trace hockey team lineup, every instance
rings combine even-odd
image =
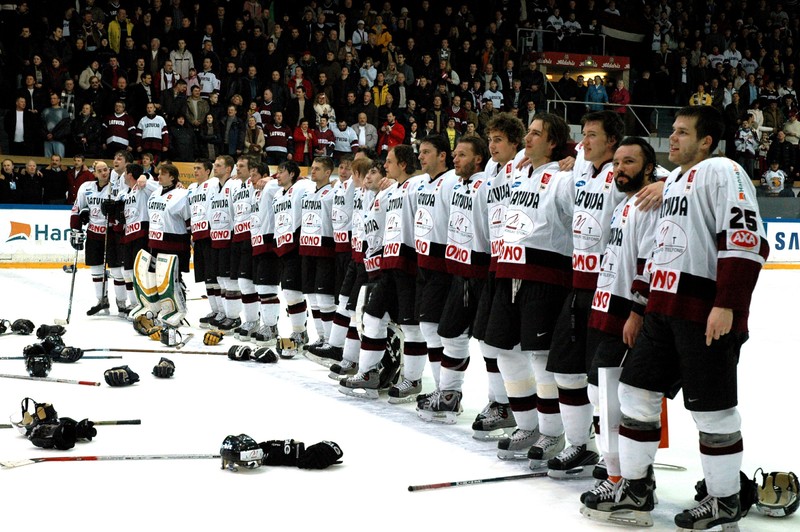
[[[22,351],[28,379],[69,384],[48,375],[57,364],[114,355],[82,355],[90,352],[158,354],[151,376],[169,381],[177,369],[170,355],[221,355],[215,358],[277,366],[302,357],[325,368],[335,390],[374,411],[413,406],[421,428],[462,424],[464,384],[470,363],[484,365],[486,404],[471,423],[472,437],[503,462],[527,464],[528,472],[482,478],[442,478],[438,484],[408,484],[408,492],[545,477],[558,481],[589,479],[595,484],[573,496],[584,518],[626,526],[654,526],[656,475],[685,471],[685,466],[657,461],[663,398],[673,398],[680,389],[699,434],[704,493],[698,488],[697,504],[674,514],[678,529],[735,529],[751,507],[766,515],[792,514],[797,507],[797,478],[791,473],[767,473],[756,483],[740,479],[743,456],[741,422],[736,407],[736,365],[747,334],[748,303],[769,250],[751,181],[740,179],[735,162],[711,155],[719,138],[710,110],[686,108],[677,114],[669,158],[677,167],[665,178],[658,176],[653,149],[641,139],[624,137],[618,115],[602,111],[584,117],[582,144],[573,152],[566,123],[556,115],[538,114],[527,131],[519,120],[503,112],[488,124],[488,143],[477,137],[462,137],[452,150],[443,137],[424,138],[417,153],[404,144],[390,149],[384,162],[365,152],[336,162],[326,156],[314,159],[307,178],[292,160],[281,164],[276,172],[246,156],[195,162],[193,185],[180,186],[176,167],[164,161],[154,177],[120,151],[111,165],[95,164],[95,180],[81,186],[69,221],[76,262],[64,267],[72,282],[66,316]],[[310,446],[296,440],[264,440],[241,433],[227,435],[216,454],[186,453],[69,456],[71,461],[218,459],[228,471],[283,465],[315,470],[348,466],[341,445],[328,439]],[[102,422],[58,417],[52,404],[25,399],[17,427],[38,448],[66,450],[93,438]],[[110,320],[113,299],[120,321],[163,348],[66,347],[62,338],[73,321]],[[83,251],[95,302],[81,318],[73,318],[74,291],[89,292],[88,284],[75,285],[79,252]],[[126,364],[106,370],[102,380],[110,387],[144,386],[144,377]],[[1,321],[0,334],[33,334],[33,324]],[[723,377],[716,381],[711,376],[700,352],[720,357]],[[49,460],[37,457],[0,462],[7,469]],[[184,349],[194,337],[209,349]]]

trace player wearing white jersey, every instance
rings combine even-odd
[[[461,413],[462,388],[465,371],[469,364],[469,342],[477,309],[488,275],[490,259],[490,246],[487,219],[487,200],[489,190],[483,168],[489,157],[486,142],[477,137],[466,137],[458,142],[453,153],[454,170],[458,180],[448,200],[449,210],[447,243],[445,251],[447,273],[452,277],[438,324],[437,332],[443,345],[442,361],[438,390],[417,397],[417,413],[424,421],[439,421],[451,424],[456,422],[456,416]]]
[[[546,448],[546,435],[558,436],[562,429],[558,409],[557,394],[553,377],[545,371],[548,349],[558,311],[562,305],[570,283],[570,259],[572,244],[569,234],[572,216],[572,176],[570,172],[561,172],[555,160],[565,153],[569,130],[563,119],[551,114],[540,114],[532,121],[525,138],[525,155],[529,163],[514,172],[514,179],[510,186],[510,197],[506,212],[500,251],[497,261],[495,292],[488,321],[485,342],[498,350],[498,368],[503,378],[518,429],[498,443],[498,457],[507,460],[528,458],[529,450]]]
[[[257,332],[259,328],[259,299],[253,279],[253,252],[251,238],[252,207],[255,194],[255,185],[251,179],[251,169],[257,162],[250,156],[239,156],[236,165],[237,178],[241,181],[241,186],[232,194],[233,234],[231,249],[231,279],[236,280],[242,303],[244,319],[239,327],[235,329],[236,337],[242,340],[248,341],[253,333]]]
[[[704,529],[738,523],[742,512],[739,497],[743,447],[737,389],[737,367],[741,346],[747,338],[749,309],[752,294],[769,249],[752,182],[740,165],[724,157],[710,158],[722,136],[722,116],[713,106],[685,107],[677,112],[670,141],[669,160],[677,166],[666,180],[649,273],[650,291],[642,330],[623,367],[619,395],[622,413],[619,442],[622,479],[615,488],[614,503],[596,509],[612,513],[622,510],[635,518],[637,525],[645,524],[654,505],[652,466],[660,437],[661,398],[674,396],[682,388],[685,407],[691,412],[699,433],[700,456],[708,495],[695,507],[676,515],[675,524],[682,529]]]
[[[125,276],[122,262],[125,255],[124,233],[125,229],[124,225],[115,215],[115,203],[119,198],[120,192],[127,188],[125,183],[126,165],[133,162],[133,158],[130,152],[121,149],[114,154],[110,176],[110,187],[109,196],[101,206],[101,212],[107,216],[109,229],[108,236],[108,248],[113,249],[118,261],[108,261],[107,266],[113,283],[118,312],[121,317],[127,316],[130,309],[126,303],[126,299],[133,296],[133,278]]]
[[[189,187],[189,200],[191,212],[191,230],[193,249],[194,276],[197,283],[204,283],[211,310],[209,314],[199,319],[199,327],[209,329],[211,320],[217,318],[224,319],[221,291],[214,268],[212,253],[210,233],[210,220],[209,215],[214,192],[219,189],[219,178],[210,176],[213,169],[213,163],[208,160],[197,160],[193,165],[193,172],[195,180]]]

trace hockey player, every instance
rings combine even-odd
[[[625,196],[614,184],[612,158],[617,146],[624,136],[624,125],[619,114],[609,111],[599,111],[584,115],[582,148],[573,170],[575,182],[573,218],[571,234],[573,242],[572,265],[572,291],[562,307],[553,336],[546,370],[555,374],[562,420],[569,445],[557,455],[531,456],[532,460],[546,460],[552,477],[561,478],[592,475],[594,466],[599,460],[592,428],[594,410],[589,400],[587,386],[588,365],[595,353],[596,345],[587,343],[587,324],[599,272],[602,254],[609,239],[611,220],[615,208]],[[559,437],[558,448],[563,444]],[[531,467],[537,466],[536,462],[531,462]]]
[[[321,346],[329,336],[336,307],[334,298],[336,273],[334,232],[332,215],[334,202],[334,195],[330,179],[333,169],[333,160],[328,157],[316,157],[311,164],[310,179],[316,188],[302,200],[302,221],[299,246],[299,253],[302,258],[302,289],[307,299],[318,337],[317,345]]]
[[[230,275],[231,281],[236,281],[236,290],[241,301],[244,319],[239,327],[235,329],[236,337],[247,342],[252,334],[258,331],[259,325],[259,300],[253,280],[253,269],[251,235],[251,221],[252,205],[255,193],[254,184],[251,179],[251,168],[255,166],[255,160],[250,156],[239,156],[236,165],[236,173],[241,185],[231,196],[231,212],[233,219],[233,235],[231,247],[231,258]]]
[[[281,274],[281,266],[274,250],[274,218],[272,208],[275,196],[280,189],[277,179],[270,177],[267,163],[259,163],[250,168],[250,180],[255,184],[255,192],[252,200],[251,233],[253,280],[259,300],[260,325],[257,331],[250,335],[250,339],[261,345],[275,346],[278,336],[278,324],[279,310],[278,288]]]
[[[459,178],[449,198],[445,198],[450,207],[447,242],[445,253],[447,271],[452,277],[437,330],[443,346],[442,363],[438,390],[417,398],[417,413],[424,420],[454,424],[462,410],[461,402],[464,373],[469,364],[469,341],[478,303],[488,275],[490,259],[490,246],[487,221],[487,200],[489,189],[483,169],[489,157],[487,143],[478,137],[467,137],[459,141],[453,154],[454,171]]]
[[[491,160],[487,162],[485,170],[489,192],[487,198],[487,216],[485,220],[474,220],[475,224],[482,223],[487,229],[490,238],[491,254],[488,279],[486,285],[482,291],[472,330],[473,337],[479,340],[479,345],[485,362],[488,379],[488,393],[489,403],[476,418],[473,424],[474,439],[492,439],[501,433],[510,435],[516,425],[503,380],[497,365],[498,351],[484,341],[487,323],[494,293],[494,280],[497,262],[501,250],[506,208],[511,194],[510,187],[518,160],[525,156],[525,151],[519,147],[524,146],[525,129],[521,120],[507,113],[501,113],[491,119],[487,127]]]
[[[119,211],[116,202],[123,190],[127,190],[126,179],[126,165],[133,162],[133,155],[127,150],[118,150],[114,155],[109,177],[109,195],[101,205],[101,212],[108,217],[109,225],[108,241],[107,246],[114,249],[116,255],[119,259],[119,264],[108,263],[109,273],[113,283],[119,317],[127,317],[132,309],[126,304],[126,300],[136,300],[133,290],[133,277],[126,278],[122,262],[125,256],[127,244],[124,237],[125,225],[122,219],[116,215]]]
[[[418,189],[428,177],[423,175],[411,177],[415,166],[415,158],[412,147],[401,144],[388,152],[385,167],[387,177],[396,183],[377,196],[373,203],[372,209],[385,207],[385,218],[382,242],[383,248],[380,258],[380,276],[366,299],[363,310],[363,329],[358,373],[340,381],[340,391],[349,395],[376,399],[381,385],[378,367],[385,349],[387,340],[387,326],[390,319],[400,326],[404,336],[403,357],[406,365],[412,359],[421,360],[424,368],[424,358],[427,353],[424,339],[415,318],[415,286],[417,267],[413,227],[416,210]],[[413,400],[413,386],[404,386],[408,393],[399,394],[400,389],[393,385],[390,391],[389,402],[393,404]],[[364,237],[369,248],[371,238],[373,244],[379,241],[377,234],[370,230],[369,221],[365,221]],[[367,273],[374,276],[375,256],[368,251],[364,260]],[[421,389],[420,382],[416,381],[416,390]],[[364,390],[360,394],[352,390]]]
[[[601,481],[595,488],[581,496],[582,501],[587,498],[596,502],[604,498],[613,500],[614,486],[621,480],[617,437],[608,430],[618,423],[620,409],[611,407],[617,404],[618,370],[629,347],[633,347],[641,326],[647,292],[636,278],[642,275],[645,263],[651,252],[658,212],[654,210],[643,211],[635,205],[637,192],[653,180],[656,163],[655,152],[647,142],[637,137],[626,137],[620,144],[613,157],[615,187],[626,194],[626,198],[616,208],[612,217],[609,241],[603,256],[600,272],[589,319],[588,344],[597,346],[589,368],[588,378],[589,382],[588,395],[595,410],[601,412],[598,425],[599,445],[607,471],[607,478]],[[613,396],[613,400],[601,405],[598,398]],[[616,368],[613,370],[605,369],[601,379],[600,368]],[[608,413],[617,413],[613,417]]]
[[[452,163],[448,142],[441,136],[430,136],[423,139],[420,145],[419,158],[423,172],[422,186],[418,188],[414,226],[415,246],[417,253],[418,272],[416,280],[415,316],[426,344],[436,389],[439,389],[439,378],[443,350],[442,343],[437,331],[438,324],[450,285],[451,277],[447,272],[445,256],[451,195],[458,178],[454,171],[449,169]],[[401,400],[414,397],[421,392],[421,380],[425,365],[425,357],[406,356],[404,360],[404,379],[389,391],[389,397]],[[448,360],[455,367],[460,361]]]
[[[525,138],[525,155],[529,162],[520,169],[515,169],[505,216],[501,247],[497,262],[495,293],[488,319],[485,342],[498,350],[497,364],[503,379],[518,428],[510,436],[498,442],[498,457],[507,460],[526,459],[534,445],[546,449],[544,435],[560,435],[562,431],[554,379],[545,370],[550,342],[558,312],[564,301],[570,282],[572,199],[573,182],[571,173],[559,171],[557,160],[565,153],[569,129],[563,119],[551,114],[540,114],[532,121]]]
[[[219,178],[210,176],[213,169],[213,163],[208,160],[197,160],[193,165],[193,173],[195,181],[188,188],[191,213],[191,231],[193,247],[193,257],[195,282],[205,284],[206,292],[211,310],[209,314],[199,319],[199,328],[209,328],[211,320],[216,318],[220,321],[224,319],[221,292],[212,258],[209,214],[211,210],[211,202],[214,194],[219,188]]]
[[[71,231],[71,243],[74,249],[79,250],[84,248],[84,236],[83,226],[87,226],[85,243],[85,263],[89,268],[98,302],[87,311],[87,315],[92,316],[99,313],[108,314],[109,304],[105,288],[105,272],[106,264],[119,264],[118,249],[114,246],[108,247],[108,217],[102,213],[101,206],[103,201],[109,198],[110,189],[109,184],[110,169],[104,161],[94,161],[94,172],[95,180],[83,184],[79,189],[71,213],[70,223]]]
[[[275,251],[282,264],[281,289],[286,303],[292,330],[289,340],[296,346],[306,345],[309,341],[306,328],[307,306],[302,290],[302,262],[298,252],[302,219],[302,203],[307,194],[313,192],[314,184],[310,180],[300,177],[300,169],[294,161],[287,161],[279,165],[277,178],[278,184],[281,188],[275,195],[273,204]],[[289,354],[283,356],[294,356],[296,349],[293,349]]]
[[[146,114],[140,119],[136,128],[136,133],[137,141],[136,150],[138,153],[149,152],[153,153],[154,163],[158,163],[160,154],[165,153],[169,150],[169,134],[166,121],[162,116],[156,114],[156,105],[149,101],[146,105]]]
[[[224,315],[221,320],[217,318],[209,321],[210,326],[225,331],[230,331],[241,325],[239,317],[241,310],[241,298],[239,294],[238,283],[231,279],[231,247],[233,232],[232,198],[241,185],[241,181],[231,175],[235,164],[233,158],[227,155],[223,155],[216,158],[213,164],[214,177],[218,178],[218,186],[216,190],[212,189],[211,206],[207,216],[209,221],[212,252],[213,271],[217,276],[217,281],[221,288],[222,306]]]
[[[747,338],[747,323],[752,293],[769,249],[751,180],[740,165],[724,157],[711,157],[722,135],[722,117],[714,107],[685,107],[677,112],[670,138],[669,160],[678,166],[667,177],[650,266],[650,292],[642,329],[624,364],[619,393],[622,414],[619,442],[622,479],[615,487],[615,500],[594,506],[587,497],[586,506],[599,512],[629,512],[635,525],[645,522],[654,506],[652,466],[660,437],[661,400],[665,396],[674,397],[682,387],[685,407],[691,412],[699,432],[700,456],[708,494],[696,507],[676,515],[675,524],[682,529],[704,529],[736,523],[741,517],[739,494],[743,447],[740,416],[737,409],[737,366],[741,345]]]

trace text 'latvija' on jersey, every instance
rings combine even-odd
[[[285,190],[279,190],[275,195],[273,204],[275,249],[277,255],[282,256],[298,248],[299,244],[300,230],[302,222],[302,213],[303,201],[306,195],[314,191],[316,185],[308,179],[303,178],[297,180],[292,186]]]
[[[619,191],[614,183],[612,162],[605,163],[598,171],[591,162],[583,160],[581,150],[573,171],[573,177],[575,182],[572,230],[573,244],[573,278],[572,283],[574,288],[592,290],[596,288],[601,259],[609,237],[609,228],[614,208],[625,198],[625,194]]]
[[[127,187],[119,194],[118,199],[124,202],[124,214],[125,222],[124,235],[122,239],[122,243],[127,243],[144,237],[149,238],[149,218],[147,202],[149,198],[160,186],[157,182],[148,179],[144,188],[139,188],[137,185],[132,188]]]
[[[151,195],[148,201],[149,231],[149,245],[153,250],[174,251],[184,251],[189,249],[188,227],[191,220],[191,213],[188,200],[188,190],[175,188],[166,192],[159,186]]]
[[[104,200],[109,198],[110,188],[108,184],[100,188],[96,179],[82,184],[77,193],[75,202],[71,211],[70,226],[73,229],[81,229],[80,216],[80,212],[85,209],[89,209],[89,222],[87,228],[87,238],[102,240],[106,232],[108,220],[101,210],[101,205]]]
[[[387,203],[384,236],[384,247],[381,264],[381,269],[399,269],[416,276],[417,268],[417,255],[415,245],[415,216],[417,208],[417,196],[419,188],[428,180],[427,173],[409,178],[404,182],[387,189],[388,193],[385,198]]]
[[[498,168],[494,168],[496,173],[488,178],[487,213],[487,218],[490,241],[491,256],[490,271],[496,271],[498,259],[502,250],[503,236],[505,225],[505,215],[510,197],[511,186],[514,176],[514,164],[512,160]]]
[[[233,197],[236,191],[242,186],[241,180],[230,177],[224,182],[219,184],[216,190],[212,189],[211,209],[209,217],[210,221],[210,235],[212,242],[212,248],[219,249],[225,249],[230,247],[232,241],[233,231]]]
[[[658,215],[657,210],[643,211],[635,207],[637,197],[633,195],[615,208],[612,218],[608,242],[603,257],[589,320],[589,326],[618,337],[622,337],[623,327],[630,314],[634,303],[646,304],[646,299],[639,297],[646,296],[646,291],[636,286],[636,279],[642,275],[647,261],[653,248],[654,233]],[[643,313],[645,306],[641,306],[639,313]],[[636,297],[634,290],[641,295]]]
[[[570,257],[572,250],[571,228],[573,216],[573,182],[571,172],[560,172],[556,161],[534,168],[529,165],[515,171],[515,177],[510,187],[511,195],[505,216],[502,250],[497,264],[496,277],[528,280],[569,287],[572,275]]]
[[[381,264],[384,247],[385,228],[388,202],[387,198],[391,190],[389,189],[378,192],[375,196],[373,192],[368,192],[373,198],[364,214],[363,226],[361,234],[364,245],[363,261],[366,271],[371,278],[377,277],[380,273]]]
[[[436,176],[422,175],[426,178],[418,188],[417,195],[417,205],[414,226],[415,244],[418,266],[426,269],[443,272],[448,271],[445,256],[447,242],[449,214],[453,188],[459,180],[453,169]]]
[[[487,201],[489,190],[486,175],[482,172],[478,172],[466,180],[459,180],[453,188],[451,197],[446,252],[446,264],[448,273],[469,278],[484,278],[488,276],[490,257],[489,229],[487,223]]]
[[[189,200],[191,211],[191,226],[192,240],[196,241],[210,238],[210,222],[211,204],[215,191],[219,190],[219,181],[217,177],[212,177],[201,183],[192,183],[189,187]]]
[[[724,157],[704,160],[682,174],[679,167],[672,172],[665,182],[664,199],[655,233],[655,242],[650,267],[650,296],[646,310],[705,324],[712,307],[733,309],[732,331],[746,331],[751,297],[761,269],[769,254],[769,246],[756,200],[756,192],[749,177],[740,165]]]
[[[332,257],[335,253],[335,248],[333,236],[333,228],[332,215],[334,194],[331,184],[326,184],[321,187],[308,193],[302,201],[302,221],[300,235],[300,245],[299,254],[305,256],[317,256]]]
[[[272,208],[275,196],[281,189],[276,179],[270,179],[262,189],[255,191],[253,198],[251,217],[251,243],[253,250],[253,256],[257,256],[274,249],[274,214]]]
[[[338,181],[333,187],[333,203],[331,215],[332,220],[335,249],[337,253],[351,253],[351,235],[353,220],[352,215],[353,215],[355,187],[352,178],[345,181]]]

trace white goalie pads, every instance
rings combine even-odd
[[[179,281],[180,277],[178,259],[176,255],[160,253],[155,258],[145,250],[141,250],[137,255],[134,267],[134,291],[139,304],[131,313],[132,320],[149,311],[156,315],[160,321],[173,327],[180,326],[186,314],[186,308],[185,297]]]

